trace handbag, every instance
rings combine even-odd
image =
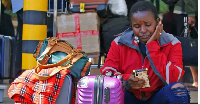
[[[198,66],[198,39],[192,39],[190,35],[190,33],[188,30],[187,35],[188,36],[183,37],[182,35],[180,36],[176,36],[176,37],[181,43],[182,49],[183,61],[183,65],[190,66]],[[198,33],[197,29],[194,27],[196,32],[197,32],[198,35]],[[183,31],[186,29],[187,29],[189,28],[185,28]]]
[[[36,59],[37,61],[37,65],[35,68],[35,73],[37,76],[39,78],[43,80],[47,79],[52,76],[59,72],[61,70],[65,69],[69,69],[72,76],[73,76],[77,79],[79,79],[89,74],[91,62],[88,61],[89,59],[85,53],[85,52],[75,48],[66,41],[60,39],[56,37],[50,37],[52,38],[47,38],[42,41],[39,42],[35,50],[33,55]],[[49,75],[47,76],[37,74],[39,73],[41,69],[53,68],[56,67],[54,71]]]

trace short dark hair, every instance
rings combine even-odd
[[[131,17],[133,13],[135,13],[145,11],[149,11],[153,13],[154,15],[155,20],[157,20],[158,16],[158,14],[156,8],[153,4],[154,3],[152,3],[148,1],[139,1],[135,3],[131,8],[129,14],[129,18],[131,21]]]

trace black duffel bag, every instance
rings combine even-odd
[[[107,54],[111,46],[111,42],[116,38],[115,36],[123,32],[130,27],[131,27],[131,23],[127,16],[114,15],[110,15],[112,16],[108,16],[110,17],[106,19],[100,26],[100,39],[101,49],[101,53],[103,53]]]
[[[177,39],[181,42],[183,59],[183,64],[187,66],[198,66],[198,38],[194,39],[193,40],[190,36],[190,32],[188,35],[188,37],[176,36]],[[195,30],[197,33],[198,34],[197,30],[195,28]]]

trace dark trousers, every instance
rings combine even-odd
[[[16,40],[17,38],[17,42],[16,57],[15,61],[16,59],[16,66],[15,64],[16,68],[15,67],[16,70],[15,77],[18,77],[22,72],[22,36],[23,22],[23,9],[22,9],[18,11],[17,14],[18,24],[17,31]]]
[[[190,97],[189,92],[185,86],[184,87],[171,89],[172,86],[177,83],[182,83],[180,82],[176,82],[169,84],[170,85],[164,87],[160,90],[154,94],[146,101],[142,101],[136,98],[133,93],[129,92],[130,91],[125,91],[125,95],[124,104],[164,104],[181,103],[190,103]],[[185,92],[179,95],[177,95],[177,92]]]

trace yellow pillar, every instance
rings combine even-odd
[[[36,66],[36,60],[33,56],[33,52],[37,45],[40,40],[44,40],[47,36],[47,11],[48,1],[46,0],[24,0],[23,15],[23,27],[22,44],[22,70],[32,69],[32,68]]]

